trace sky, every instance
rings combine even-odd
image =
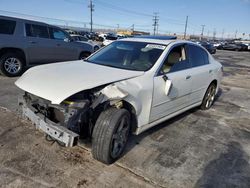
[[[93,0],[94,8],[93,16],[94,28],[106,27],[109,28],[131,28],[134,23],[135,30],[141,30],[148,31],[152,33],[153,29],[153,16],[155,12],[158,13],[159,19],[159,33],[165,34],[172,33],[183,34],[185,25],[186,16],[188,16],[188,23],[187,34],[200,34],[202,29],[202,25],[204,25],[204,35],[213,36],[214,31],[217,37],[233,37],[236,33],[238,37],[242,37],[244,32],[245,34],[244,38],[250,38],[250,0],[165,0]],[[77,25],[89,27],[90,17],[90,11],[88,7],[90,0],[0,0],[0,14],[5,15],[21,16],[23,17],[27,15],[31,18],[38,18],[33,16],[51,18],[60,20],[54,20],[42,18],[42,21],[51,23],[52,22],[57,22],[66,25]],[[70,20],[75,22],[63,21],[61,20]]]

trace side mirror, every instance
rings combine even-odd
[[[165,86],[164,91],[166,95],[169,95],[172,85],[172,81],[168,79],[169,78],[165,75],[161,78],[163,78],[165,82]]]

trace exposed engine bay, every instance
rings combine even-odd
[[[117,108],[121,108],[123,104],[121,99],[128,95],[113,85],[109,85],[100,87],[90,90],[83,91],[73,95],[65,100],[59,105],[53,104],[49,101],[36,96],[26,92],[25,93],[19,105],[24,106],[25,102],[25,108],[31,109],[36,115],[38,114],[42,115],[42,119],[46,122],[47,120],[58,126],[61,126],[77,134],[81,138],[86,138],[91,136],[96,121],[100,113],[106,109],[111,106],[115,106]],[[25,114],[26,117],[31,115]]]

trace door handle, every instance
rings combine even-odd
[[[34,41],[28,41],[32,44],[36,44],[38,42]]]
[[[209,73],[212,73],[213,71],[214,70],[209,70]]]
[[[61,44],[56,44],[57,46],[61,46]]]
[[[189,76],[186,76],[186,80],[190,79],[191,77],[191,75],[187,75]]]

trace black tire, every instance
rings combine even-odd
[[[216,85],[215,83],[211,83],[208,88],[203,98],[202,104],[201,104],[200,108],[203,110],[208,110],[212,105],[215,99],[216,89]]]
[[[89,56],[90,56],[91,53],[87,52],[82,52],[79,57],[80,60],[83,60]]]
[[[99,48],[98,46],[97,46],[94,47],[94,52],[100,49]]]
[[[94,158],[106,164],[110,164],[114,162],[116,160],[121,157],[126,146],[130,130],[130,116],[129,112],[125,109],[109,108],[101,113],[97,120],[93,131],[92,138],[92,154]],[[121,131],[120,129],[121,127],[125,128]],[[125,122],[123,126],[122,122]],[[118,147],[118,146],[120,142],[120,147]]]
[[[8,53],[7,53],[1,56],[0,61],[0,73],[4,75],[9,77],[13,77],[21,75],[23,73],[25,64],[24,61],[24,59],[22,57],[15,53],[10,53],[12,52]]]

